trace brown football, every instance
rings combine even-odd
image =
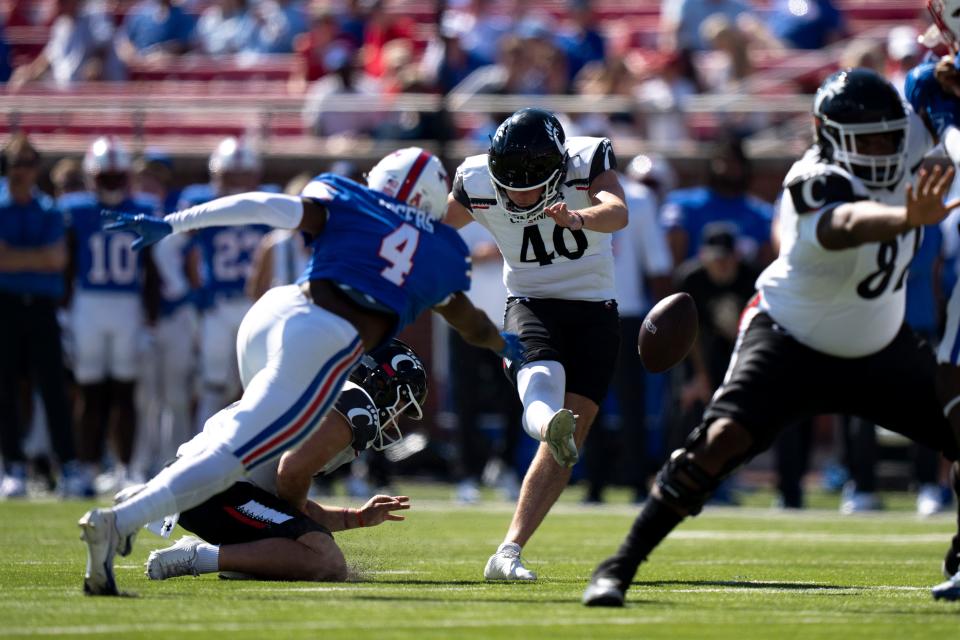
[[[698,314],[694,300],[689,294],[681,292],[664,298],[654,306],[646,316],[638,336],[638,352],[644,366],[648,371],[656,373],[666,371],[684,359],[692,347],[698,335]]]

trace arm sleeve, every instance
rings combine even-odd
[[[216,226],[239,226],[249,224],[263,224],[278,228],[293,229],[299,225],[303,216],[303,204],[301,197],[282,194],[259,192],[252,192],[220,198],[167,215],[164,219],[178,233],[200,228]]]

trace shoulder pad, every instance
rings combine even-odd
[[[497,205],[496,195],[490,179],[486,153],[469,157],[458,167],[454,181],[457,189],[455,195],[460,203],[466,205],[464,199],[469,200],[469,209],[486,209]]]
[[[859,201],[865,198],[856,194],[854,186],[847,177],[837,172],[829,171],[821,171],[798,176],[784,186],[790,194],[796,213],[801,214],[817,211],[830,204]]]
[[[327,174],[323,174],[311,180],[303,189],[300,194],[303,197],[311,198],[322,201],[329,201],[334,199],[335,195],[335,188],[327,182],[326,178]]]
[[[589,185],[597,175],[608,169],[617,169],[617,164],[611,141],[607,138],[577,136],[568,139],[565,145],[568,153],[568,169],[565,186]]]

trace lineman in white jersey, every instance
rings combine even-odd
[[[491,231],[504,258],[504,282],[509,293],[504,328],[519,335],[525,349],[524,361],[508,363],[508,374],[514,379],[523,407],[524,431],[542,443],[524,479],[514,517],[503,543],[488,561],[483,575],[489,580],[535,580],[535,574],[524,567],[519,553],[569,482],[570,471],[609,386],[619,347],[619,324],[613,274],[612,233],[627,226],[627,210],[610,141],[606,138],[576,137],[566,139],[560,121],[550,112],[528,108],[516,112],[499,126],[487,154],[467,158],[458,169],[445,221],[459,228],[475,220]]]
[[[945,205],[942,200],[954,170],[915,173],[932,142],[920,121],[890,83],[871,70],[857,69],[835,72],[821,86],[814,101],[815,145],[788,173],[780,201],[781,255],[758,279],[759,292],[743,314],[737,343],[725,378],[706,409],[702,423],[661,469],[650,497],[619,550],[598,566],[582,600],[590,606],[620,606],[639,565],[684,517],[698,514],[711,493],[730,472],[770,446],[782,429],[800,419],[826,413],[857,415],[907,436],[957,459],[957,441],[941,411],[935,388],[936,362],[933,350],[904,323],[905,272],[920,241],[922,225],[939,223],[960,200]]]

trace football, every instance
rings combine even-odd
[[[689,294],[681,292],[664,298],[653,307],[645,317],[638,336],[638,352],[645,368],[649,371],[655,373],[666,371],[684,359],[692,347],[698,335],[698,313],[693,299]]]

